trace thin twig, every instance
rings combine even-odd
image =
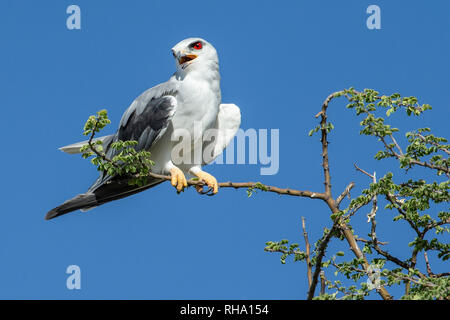
[[[317,285],[319,274],[320,276],[321,266],[322,260],[325,254],[325,251],[332,236],[338,225],[336,221],[326,234],[319,246],[317,255],[316,256],[316,263],[311,285],[308,291],[307,299],[310,300],[314,297],[315,289]]]
[[[373,240],[369,240],[362,238],[358,237],[357,236],[356,241],[359,241],[365,243],[373,243]],[[387,242],[378,241],[377,239],[377,244],[382,245],[386,245],[389,243]]]
[[[308,239],[308,235],[306,229],[306,224],[305,219],[306,218],[302,217],[302,224],[303,234],[305,242],[306,252],[307,275],[308,281],[308,288],[311,287],[312,281],[312,270],[310,252],[310,244]]]
[[[442,146],[441,144],[437,143],[434,141],[428,141],[428,143],[429,143],[437,147],[438,147],[438,149],[444,152],[448,155],[450,155],[450,151]],[[423,142],[427,142],[426,138],[420,134],[415,135],[418,136]]]
[[[414,159],[410,158],[409,160],[409,164],[412,165],[417,165],[444,172],[448,176],[450,176],[450,169],[447,167],[434,165],[425,161],[421,161]],[[376,135],[382,142],[387,150],[391,153],[389,154],[394,157],[399,160],[399,159],[403,157],[404,155],[403,153],[401,154],[395,151],[392,146],[388,145],[386,141],[383,136],[377,135]],[[396,144],[395,138],[393,141],[395,141],[394,145]],[[398,147],[400,151],[401,153],[401,151],[400,147]]]
[[[347,196],[349,196],[351,190],[355,185],[354,181],[353,183],[352,181],[345,189],[341,194],[336,200],[336,204],[339,206],[343,199]]]
[[[361,172],[366,175],[372,179],[374,179],[374,176],[370,174],[366,171],[360,168],[355,164],[357,163],[354,163],[354,168],[355,166],[356,170]]]
[[[404,154],[401,148],[392,134],[389,135],[394,144],[402,157]]]
[[[324,271],[323,270],[320,272],[321,286],[320,294],[323,295],[325,294],[326,284],[326,280]]]
[[[326,113],[328,106],[329,102],[336,96],[341,92],[336,92],[329,95],[326,99],[322,105],[322,109],[316,116],[316,118],[321,117],[320,125],[321,131],[322,156],[322,164],[324,173],[324,177],[325,193],[327,197],[331,198],[332,194],[331,193],[331,179],[329,167],[328,149],[327,132],[327,113]]]
[[[429,264],[428,256],[426,251],[424,251],[424,257],[426,264],[427,272],[430,277],[434,275],[431,269],[430,262]]]
[[[418,236],[420,236],[421,232],[411,219],[409,219],[407,214],[406,213],[402,208],[402,203],[397,199],[395,195],[388,193],[385,197],[390,203],[394,205],[394,206],[397,210],[409,224],[410,225],[412,229],[414,229]]]
[[[377,202],[377,195],[376,193],[373,197],[372,202],[372,209],[370,213],[368,215],[368,222],[371,222],[371,236],[372,240],[375,245],[377,244],[376,227],[377,223],[376,220],[376,213],[378,209]],[[374,172],[372,176],[373,176],[373,180],[372,180],[374,184],[377,182],[376,177],[376,172]]]

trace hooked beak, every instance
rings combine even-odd
[[[192,54],[187,54],[189,55],[184,55],[179,58],[178,59],[179,64],[181,65],[185,63],[193,60],[199,56]]]
[[[190,54],[176,53],[175,50],[172,50],[172,53],[173,55],[180,65],[182,65],[187,62],[191,61],[197,58],[198,56],[194,54]]]

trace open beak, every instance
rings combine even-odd
[[[183,56],[182,56],[179,58],[178,59],[179,64],[181,65],[185,63],[193,60],[199,56],[192,54],[188,54]]]

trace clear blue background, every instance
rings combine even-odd
[[[259,176],[260,165],[215,165],[206,169],[222,181],[260,181],[282,187],[323,191],[319,136],[309,138],[306,133],[317,123],[314,117],[328,93],[351,86],[358,89],[373,88],[387,94],[398,92],[419,97],[420,101],[432,105],[434,109],[419,119],[407,119],[402,115],[391,120],[406,129],[431,125],[439,135],[448,135],[450,54],[449,1],[99,1],[22,1],[2,0],[0,4],[0,67],[1,147],[0,298],[120,299],[304,299],[307,291],[306,268],[303,262],[280,265],[279,256],[263,252],[266,241],[287,238],[304,247],[300,224],[301,216],[305,216],[311,241],[315,240],[330,223],[327,209],[321,201],[259,193],[248,200],[245,190],[222,189],[216,197],[199,196],[192,188],[180,196],[167,184],[125,199],[102,206],[87,213],[76,212],[51,221],[44,221],[45,212],[69,198],[85,191],[97,175],[95,168],[80,157],[61,153],[56,148],[83,139],[82,127],[88,116],[107,107],[113,124],[105,131],[113,133],[124,110],[144,90],[166,80],[175,70],[170,48],[185,37],[198,36],[205,38],[217,48],[220,58],[223,100],[241,106],[243,128],[280,128],[280,170],[276,176]],[[393,162],[376,162],[372,157],[379,148],[374,139],[359,137],[358,118],[344,108],[345,100],[338,100],[330,108],[330,118],[337,128],[330,137],[330,159],[335,197],[352,181],[356,181],[355,194],[368,184],[368,179],[354,170],[353,163],[382,177]],[[380,211],[378,236],[389,243],[390,253],[407,258],[407,245],[413,235],[403,222],[392,224],[393,212]],[[80,265],[82,273],[82,290],[66,289],[66,267],[72,264]],[[382,30],[369,30],[366,26],[366,9],[371,3],[381,6]],[[66,29],[66,9],[71,3],[81,6],[82,30]],[[370,231],[365,216],[367,209],[355,217],[354,225],[362,237]],[[335,240],[328,251],[328,257],[341,249],[351,258],[347,243]],[[448,266],[435,264],[433,272],[448,271]],[[404,292],[401,288],[390,292],[397,297]],[[398,172],[397,181],[410,177]]]

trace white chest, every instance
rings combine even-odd
[[[172,120],[173,128],[187,130],[192,134],[194,131],[194,125],[197,129],[200,125],[203,131],[210,128],[214,125],[217,118],[220,102],[220,89],[218,84],[196,79],[185,78],[180,84],[177,96],[177,107],[176,112]]]

